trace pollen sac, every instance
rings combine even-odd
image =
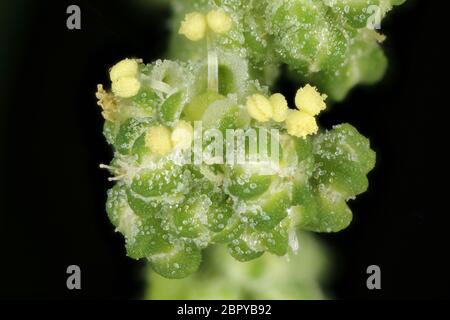
[[[302,111],[290,111],[286,120],[286,124],[287,130],[289,134],[298,137],[305,137],[309,135],[317,133],[318,127],[315,117],[306,112]]]
[[[119,80],[121,78],[134,77],[137,75],[138,71],[138,63],[136,60],[132,59],[124,59],[112,67],[110,71],[110,78],[112,82]]]
[[[113,82],[112,86],[112,90],[117,97],[127,98],[135,96],[139,91],[141,85],[139,81],[135,78],[131,77],[123,77]]]
[[[325,100],[327,95],[322,95],[318,93],[316,88],[312,87],[309,84],[304,87],[298,90],[295,99],[295,103],[298,109],[307,113],[313,116],[317,115],[326,108]]]
[[[164,126],[156,126],[148,129],[148,130],[145,136],[145,146],[149,148],[153,153],[162,156],[164,156],[169,153],[172,149],[171,130]]]
[[[224,34],[228,32],[229,32],[232,27],[232,21],[228,14],[221,10],[211,10],[206,17],[209,28],[214,32],[220,34]]]
[[[171,135],[171,141],[174,147],[174,148],[183,149],[187,149],[191,146],[193,139],[193,129],[191,125],[187,122],[182,120],[177,123]]]
[[[322,232],[336,232],[349,225],[352,215],[346,201],[367,189],[367,174],[375,165],[375,156],[369,145],[369,141],[348,124],[337,126],[329,131],[319,131],[315,116],[304,111],[288,109],[288,100],[280,94],[271,94],[267,88],[252,78],[252,67],[237,53],[218,53],[218,87],[216,91],[208,87],[208,64],[203,60],[176,61],[160,60],[146,65],[136,59],[137,74],[128,66],[129,60],[112,69],[111,90],[98,86],[97,96],[105,119],[103,131],[106,139],[114,150],[114,157],[108,167],[115,183],[108,193],[106,211],[117,232],[123,235],[128,257],[135,259],[147,259],[155,272],[167,278],[183,278],[195,272],[201,264],[203,250],[215,244],[225,246],[229,255],[239,261],[251,261],[267,254],[283,256],[298,249],[296,232],[300,229]],[[131,78],[139,80],[140,86],[135,96],[125,96],[113,89],[115,81]],[[302,100],[300,109],[322,109],[322,96],[315,91]]]
[[[192,41],[198,41],[204,38],[205,36],[207,24],[206,23],[206,19],[204,15],[198,12],[192,12],[188,14],[187,13],[184,20],[181,24],[181,26],[178,33],[184,35],[188,39]]]
[[[269,99],[262,95],[256,94],[248,98],[247,103],[247,110],[251,117],[255,119],[260,122],[266,122],[270,120],[273,116],[273,112],[272,105]]]
[[[270,98],[270,100],[272,107],[272,117],[274,121],[278,122],[282,122],[286,120],[288,113],[289,108],[286,99],[282,94],[276,93],[277,94],[273,94]]]

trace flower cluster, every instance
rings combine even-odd
[[[137,59],[124,59],[110,69],[111,91],[98,86],[97,97],[105,118],[104,135],[115,151],[111,164],[102,166],[111,172],[116,183],[108,193],[107,210],[110,220],[125,238],[128,255],[133,258],[147,258],[155,271],[167,278],[183,278],[197,270],[201,261],[201,251],[213,244],[225,244],[231,256],[240,261],[250,261],[268,252],[280,256],[298,248],[296,233],[299,229],[320,232],[337,232],[347,227],[353,216],[346,202],[368,188],[367,173],[375,166],[375,154],[370,148],[369,141],[349,124],[336,125],[332,130],[320,130],[316,118],[326,107],[326,96],[310,85],[302,86],[292,98],[296,108],[289,108],[288,98],[279,93],[273,94],[255,78],[255,61],[235,48],[253,51],[251,37],[243,42],[234,42],[233,37],[240,37],[243,16],[250,5],[236,0],[224,1],[223,7],[199,6],[192,12],[187,12],[179,26],[179,38],[204,49],[202,57],[181,61],[159,60],[148,65]],[[239,145],[229,141],[218,142],[212,136],[206,137],[196,147],[194,141],[196,121],[205,129],[213,129],[226,134],[234,131],[236,139],[245,141],[240,146],[247,162],[179,162],[180,158],[192,157],[192,149],[234,151]],[[297,15],[299,9],[283,7],[297,1],[274,1],[265,9],[276,16],[281,9]],[[266,162],[253,161],[255,154],[277,149],[277,158],[270,151]],[[246,138],[250,132],[256,132],[257,148]],[[258,133],[275,132],[279,134],[266,136]],[[206,46],[199,41],[206,37]],[[327,1],[319,1],[321,7]],[[277,148],[266,148],[269,144]]]

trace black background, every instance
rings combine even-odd
[[[115,233],[104,211],[106,191],[110,186],[106,173],[98,169],[98,163],[108,163],[112,154],[101,133],[102,119],[94,97],[97,83],[107,83],[107,68],[125,56],[142,57],[147,62],[163,57],[167,43],[169,9],[139,7],[139,1],[37,1],[15,0],[0,3],[0,91],[0,298],[137,298],[144,288],[144,263],[126,259],[122,237]],[[448,237],[450,229],[446,174],[447,146],[444,135],[447,104],[447,81],[444,67],[447,57],[449,11],[443,7],[446,1],[413,1],[396,9],[382,27],[388,38],[384,45],[390,60],[390,68],[383,82],[370,88],[356,88],[346,100],[320,118],[325,128],[343,122],[350,122],[369,138],[377,154],[377,166],[370,176],[370,190],[351,203],[355,216],[351,227],[341,233],[320,236],[334,252],[333,275],[327,287],[334,297],[370,299],[450,298],[450,283]],[[368,291],[365,285],[366,266],[378,264],[382,271],[382,291]],[[82,291],[66,290],[66,266],[77,263],[82,269]],[[77,3],[82,9],[82,30],[69,31],[66,27],[66,7]],[[295,87],[284,82],[280,87],[291,96]]]

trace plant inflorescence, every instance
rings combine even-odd
[[[384,57],[377,43],[381,36],[364,25],[366,9],[373,1],[347,1],[341,0],[319,1],[248,1],[226,0],[220,1],[174,1],[176,30],[171,51],[176,60],[161,60],[148,64],[133,58],[122,60],[110,69],[111,90],[105,90],[102,85],[98,85],[97,96],[105,119],[104,135],[115,151],[111,165],[101,165],[113,174],[114,187],[108,191],[107,211],[111,221],[124,236],[128,255],[133,258],[147,258],[155,271],[166,278],[182,278],[198,270],[203,250],[213,244],[225,244],[231,256],[240,261],[253,260],[267,252],[281,256],[298,249],[297,229],[321,232],[337,232],[347,227],[353,218],[347,202],[368,188],[367,173],[375,166],[375,154],[370,148],[369,141],[349,124],[338,124],[330,130],[320,129],[317,118],[326,107],[327,98],[341,99],[355,83],[378,79],[384,67]],[[280,93],[272,93],[268,87],[275,79],[281,62],[287,64],[309,82],[287,98]],[[381,0],[383,16],[397,2]]]

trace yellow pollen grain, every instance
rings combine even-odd
[[[300,110],[305,112],[313,116],[318,115],[322,111],[326,109],[325,99],[328,97],[324,94],[322,95],[318,92],[316,88],[308,84],[304,87],[299,89],[296,94],[295,101],[296,107]]]
[[[228,14],[222,10],[218,9],[220,10],[213,10],[208,13],[206,19],[207,19],[207,23],[210,29],[214,32],[220,34],[224,34],[230,31],[232,27],[232,20]]]
[[[310,114],[303,111],[299,111],[295,110],[296,111],[290,111],[286,120],[286,126],[287,130],[290,135],[303,138],[307,136],[312,134],[316,134],[318,130],[318,126],[315,117],[310,115]]]
[[[110,70],[110,71],[109,75],[112,82],[116,81],[121,78],[126,77],[135,77],[138,73],[138,64],[136,60],[134,59],[124,59],[113,66]]]
[[[122,98],[129,98],[134,96],[139,92],[141,85],[140,81],[137,79],[133,77],[122,77],[112,83],[112,90],[115,95]]]
[[[192,127],[188,122],[181,120],[176,125],[171,135],[171,141],[174,148],[183,150],[187,149],[192,145],[194,131]]]
[[[198,41],[204,38],[206,33],[207,26],[206,19],[204,15],[198,12],[193,12],[187,14],[182,22],[179,30],[179,34],[184,35],[188,39],[192,41]]]
[[[286,99],[282,94],[278,93],[272,95],[269,99],[272,105],[272,110],[273,114],[272,119],[277,122],[281,122],[285,121],[287,116],[289,107]]]
[[[272,118],[273,114],[272,105],[269,99],[264,96],[260,94],[255,94],[247,98],[247,105],[246,103],[247,110],[250,116],[260,122],[267,122]]]
[[[145,138],[145,145],[154,153],[160,156],[164,156],[172,150],[171,133],[170,129],[164,126],[156,126],[150,128],[147,132]]]

